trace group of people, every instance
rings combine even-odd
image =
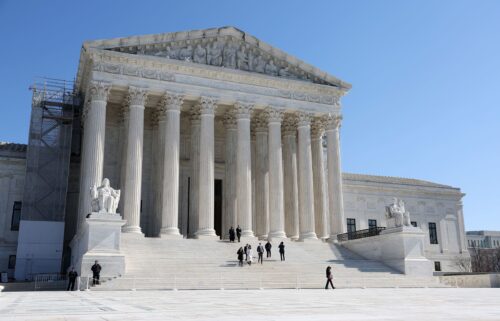
[[[231,226],[229,230],[229,241],[234,243],[235,241],[235,237],[237,237],[239,243],[241,239],[241,233],[242,231],[239,225],[238,225],[236,229],[236,230]]]
[[[102,269],[101,265],[99,264],[97,260],[96,260],[94,264],[91,268],[93,275],[92,285],[94,286],[100,284],[100,273]],[[74,291],[75,286],[78,275],[78,274],[74,268],[75,267],[71,267],[69,272],[68,273],[68,284],[67,291]]]
[[[237,258],[240,266],[244,266],[244,260],[249,265],[251,265],[253,260],[253,252],[251,244],[247,244],[243,247],[240,247],[237,252]],[[263,258],[264,250],[266,253],[266,258],[271,258],[271,254],[272,244],[268,240],[264,247],[261,242],[257,247],[258,263],[263,264]],[[281,241],[278,247],[281,261],[285,261],[285,245]],[[231,236],[231,229],[230,234]],[[240,239],[240,237],[237,238]]]

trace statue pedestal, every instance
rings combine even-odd
[[[420,277],[429,277],[433,275],[433,269],[432,262],[427,259],[424,254],[424,249],[425,233],[419,228],[404,226],[389,228],[381,232],[380,235],[341,242],[343,246],[365,258],[379,261],[409,276]]]
[[[101,276],[106,277],[115,277],[123,275],[125,268],[125,257],[120,251],[121,227],[126,223],[119,214],[99,213],[94,212],[88,215],[82,228],[72,241],[70,245],[72,249],[72,263],[76,270],[80,276],[87,276],[92,274],[91,267],[97,259],[102,267]]]

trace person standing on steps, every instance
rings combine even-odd
[[[244,251],[242,247],[241,246],[237,252],[237,257],[239,262],[239,266],[243,266],[243,257]]]
[[[242,231],[239,225],[238,225],[236,229],[236,233],[238,240],[239,243],[241,238],[241,233]]]
[[[247,243],[244,247],[245,261],[248,261],[248,249],[249,245]]]
[[[234,242],[235,240],[235,231],[233,227],[231,226],[229,230],[229,240],[230,242]]]
[[[76,278],[78,277],[78,273],[75,271],[74,267],[71,267],[70,271],[68,274],[68,278],[69,282],[68,284],[67,291],[74,291],[75,284],[76,282]]]
[[[253,258],[253,253],[251,245],[248,245],[247,252],[247,261],[248,265],[250,265],[251,266]]]
[[[280,257],[281,261],[285,261],[285,246],[283,242],[282,241],[278,247],[279,249]]]
[[[270,242],[268,240],[266,244],[265,243],[266,257],[269,258],[271,257],[271,250],[272,246]]]
[[[326,269],[326,275],[327,281],[325,286],[325,290],[328,289],[328,285],[330,284],[332,288],[332,289],[336,289],[335,288],[332,282],[333,276],[331,272],[331,268],[329,265]]]
[[[262,265],[263,263],[263,256],[264,248],[261,244],[260,242],[257,248],[258,258],[258,263],[259,261]]]
[[[96,260],[94,265],[91,268],[91,270],[93,274],[93,286],[95,285],[99,285],[100,283],[99,278],[100,280],[100,273],[102,269],[103,268],[99,265],[97,260]]]

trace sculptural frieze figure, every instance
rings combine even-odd
[[[272,59],[270,59],[265,68],[265,73],[271,75],[276,76],[278,73],[278,69],[276,65],[274,63]]]
[[[237,69],[244,70],[249,70],[249,62],[248,53],[245,46],[244,45],[240,47],[240,48],[236,53],[236,61]]]
[[[207,62],[211,65],[217,66],[221,66],[222,62],[222,44],[218,41],[213,41],[212,46],[208,48],[207,57]]]
[[[405,208],[405,204],[403,200],[395,197],[393,199],[393,203],[386,207],[386,216],[388,224],[388,228],[394,227],[411,226],[410,214]]]
[[[186,47],[181,49],[179,53],[179,59],[182,60],[187,61],[191,61],[193,53],[193,49],[191,45],[189,45]]]
[[[115,214],[119,203],[120,197],[120,190],[116,190],[110,187],[110,183],[109,179],[105,178],[102,181],[101,186],[97,187],[96,185],[92,186],[90,191],[91,195],[91,202],[93,212]]]
[[[201,44],[197,44],[197,45],[194,51],[193,58],[193,62],[202,64],[206,64],[207,62],[207,54],[206,50]]]
[[[231,42],[230,42],[225,45],[223,52],[223,66],[228,68],[232,68],[235,69],[236,67],[236,55],[237,49],[235,44]]]

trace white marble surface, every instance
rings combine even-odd
[[[0,292],[0,320],[188,320],[285,320],[289,321],[304,320],[500,320],[500,291],[496,289],[466,289],[449,288],[445,289],[371,289],[313,290],[213,291],[177,291],[97,292]]]

